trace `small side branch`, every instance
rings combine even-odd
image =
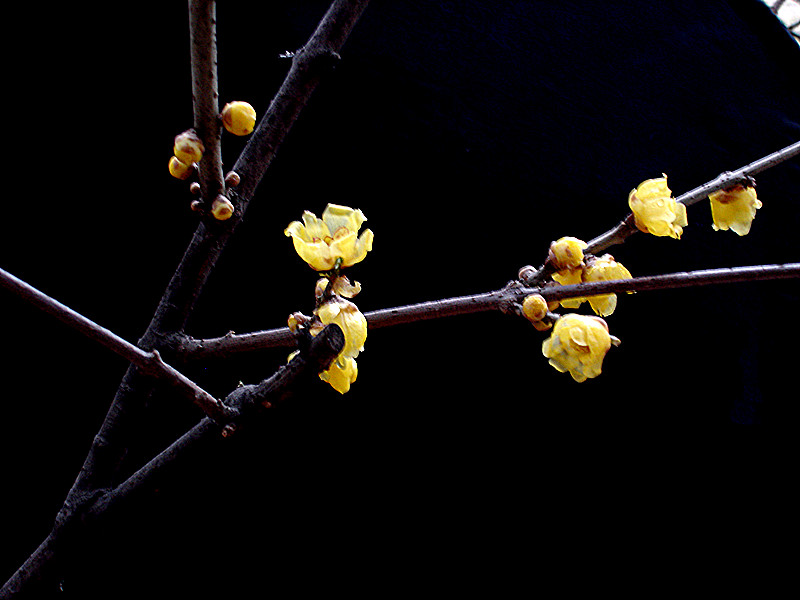
[[[190,0],[189,5],[190,43],[193,106],[194,112],[194,127],[205,148],[203,159],[199,162],[201,193],[210,205],[214,198],[223,191],[223,175],[221,151],[221,124],[219,114],[219,101],[217,73],[216,20],[215,0]]]
[[[676,198],[677,202],[690,206],[706,198],[712,193],[716,191],[729,188],[737,184],[747,182],[749,178],[796,156],[800,155],[800,140],[782,149],[757,160],[737,170],[723,173],[712,180]],[[591,254],[598,254],[610,247],[623,243],[626,239],[639,231],[635,224],[633,213],[629,213],[619,224],[588,242],[585,252]],[[552,271],[552,266],[548,261],[538,269],[531,267],[524,267],[520,272],[520,278],[527,286],[535,286],[541,284]]]
[[[723,173],[716,178],[676,198],[677,201],[689,206],[708,197],[708,195],[716,191],[729,188],[737,184],[746,182],[748,178],[766,170],[794,157],[800,155],[800,141],[799,141],[753,162],[737,170]]]
[[[0,268],[0,285],[89,338],[101,344],[127,360],[149,375],[167,382],[173,386],[184,396],[189,398],[205,412],[209,417],[218,422],[225,423],[235,416],[235,411],[226,406],[175,369],[164,362],[157,351],[147,352],[127,341],[105,328]]]
[[[81,502],[71,504],[69,510],[62,510],[56,526],[42,543],[0,590],[0,598],[12,597],[16,594],[28,591],[38,582],[52,578],[57,570],[58,556],[74,548],[77,540],[85,544],[88,536],[105,522],[105,517],[129,505],[139,492],[149,489],[151,483],[167,469],[184,461],[202,444],[217,441],[233,428],[229,425],[222,429],[209,418],[205,418],[113,490],[99,490]],[[238,388],[226,397],[226,403],[235,406],[240,417],[236,422],[248,421],[255,408],[280,402],[305,378],[309,378],[327,367],[344,346],[344,334],[338,326],[330,325],[310,341],[307,348],[271,377],[258,384]]]

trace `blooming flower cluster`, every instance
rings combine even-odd
[[[590,256],[585,258],[583,251],[587,246],[583,241],[569,237],[564,237],[553,243],[550,248],[550,258],[556,268],[562,267],[552,275],[553,280],[560,285],[570,285],[582,283],[623,279],[630,279],[633,275],[620,263],[616,262],[610,254],[599,257]],[[610,316],[614,311],[617,304],[616,294],[605,294],[595,296],[564,299],[559,303],[565,308],[577,308],[584,302],[588,300],[593,311],[601,317]],[[563,258],[569,256],[569,261]]]
[[[617,303],[616,294],[606,294],[587,297],[569,298],[547,302],[541,294],[533,293],[524,298],[519,311],[540,331],[552,330],[551,336],[543,342],[542,351],[554,368],[561,372],[569,372],[575,381],[582,382],[601,373],[603,360],[611,345],[620,341],[609,334],[608,326],[602,318],[613,313]],[[589,247],[584,241],[573,237],[563,237],[551,244],[547,260],[553,269],[552,282],[546,285],[566,285],[631,278],[630,272],[610,255],[597,257],[583,253]],[[592,309],[600,317],[575,314],[560,315],[550,312],[560,307],[576,309],[585,301],[589,302]]]
[[[619,341],[609,334],[608,326],[602,318],[611,315],[617,307],[617,294],[605,294],[587,297],[574,297],[548,302],[539,294],[534,293],[526,296],[518,311],[540,331],[553,329],[551,336],[543,342],[542,350],[552,366],[562,372],[569,372],[575,380],[581,382],[600,374],[603,360],[611,345]],[[552,281],[548,285],[570,285],[632,278],[631,273],[610,255],[596,256],[584,254],[589,245],[577,238],[564,236],[551,244],[548,255]],[[628,202],[635,225],[639,230],[657,236],[680,239],[684,227],[688,225],[686,205],[674,199],[665,176],[644,181],[629,194]],[[732,230],[740,236],[748,234],[757,210],[762,207],[753,186],[754,182],[748,178],[747,184],[740,184],[709,194],[714,230]],[[558,308],[578,309],[586,300],[598,317],[569,314],[563,316],[549,312]]]
[[[329,203],[320,219],[307,210],[302,215],[303,222],[293,221],[285,230],[285,235],[292,238],[295,251],[314,270],[322,273],[323,277],[317,281],[315,292],[316,306],[312,317],[303,319],[293,314],[289,320],[289,328],[295,331],[303,324],[312,336],[319,334],[326,325],[334,323],[342,329],[345,340],[344,347],[327,370],[320,373],[320,377],[343,395],[357,379],[358,367],[355,359],[363,349],[367,334],[367,320],[350,299],[361,291],[361,285],[340,274],[341,269],[361,262],[372,248],[373,234],[369,228],[358,235],[362,224],[367,220],[361,210]]]

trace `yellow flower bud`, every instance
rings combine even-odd
[[[747,235],[750,230],[752,222],[756,215],[756,210],[761,208],[762,204],[757,198],[755,188],[748,186],[737,185],[732,188],[715,192],[709,196],[713,221],[713,230],[732,230],[740,236]]]
[[[177,179],[186,180],[191,176],[194,167],[190,164],[187,164],[183,162],[175,156],[170,158],[168,168],[171,175]]]
[[[522,311],[524,316],[533,323],[540,321],[547,315],[548,309],[548,303],[540,294],[532,294],[525,297],[522,306]]]
[[[211,208],[211,212],[215,219],[222,221],[229,219],[234,214],[234,206],[225,196],[219,195],[213,202]]]
[[[629,194],[629,206],[632,210],[637,228],[644,232],[659,236],[668,236],[679,240],[682,233],[682,227],[688,225],[686,206],[671,197],[671,191],[668,187],[666,175],[661,178],[646,180]]]
[[[551,244],[549,252],[549,258],[557,270],[572,269],[581,265],[584,257],[583,250],[587,248],[587,244],[581,240],[573,237],[563,237]]]
[[[173,153],[183,163],[189,165],[200,161],[204,151],[204,146],[198,135],[192,130],[187,130],[175,137]]]
[[[249,103],[241,101],[234,101],[228,103],[224,106],[221,114],[224,127],[229,132],[239,136],[244,136],[250,134],[254,129],[256,118],[256,111]]]
[[[575,314],[569,314],[558,319],[550,337],[542,343],[542,351],[545,357],[549,358],[549,363],[559,372],[569,372],[575,381],[582,382],[589,378],[593,378],[601,373],[602,362],[612,343],[607,324],[603,319]]]

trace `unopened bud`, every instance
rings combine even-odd
[[[225,177],[225,184],[229,187],[235,187],[239,185],[241,179],[239,175],[234,171],[229,171]]]
[[[192,130],[187,130],[175,137],[173,153],[182,162],[188,165],[200,161],[204,151],[204,146],[198,135]]]
[[[256,111],[249,103],[241,101],[234,101],[228,103],[224,106],[221,114],[223,125],[227,131],[238,136],[242,136],[250,134],[254,129],[256,117]]]
[[[199,183],[197,182],[193,182],[190,184],[189,191],[194,195],[199,195],[201,192],[201,187]]]
[[[581,265],[584,257],[583,250],[587,248],[587,244],[581,240],[573,237],[563,237],[551,244],[549,252],[549,260],[553,263],[557,270],[578,268]]]
[[[535,276],[539,272],[536,268],[530,265],[527,265],[519,269],[518,278],[523,282]]]
[[[539,294],[530,294],[524,300],[522,306],[523,315],[530,321],[534,323],[542,320],[547,315],[548,309],[548,304],[544,298]]]
[[[233,205],[225,196],[219,195],[213,202],[211,208],[211,212],[215,219],[222,221],[229,219],[233,215],[234,209]]]
[[[191,165],[183,162],[175,156],[170,158],[168,169],[169,167],[169,173],[174,177],[178,179],[185,180],[191,176],[193,169]]]

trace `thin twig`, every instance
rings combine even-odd
[[[149,375],[165,381],[177,389],[180,394],[190,399],[197,405],[212,419],[223,424],[237,414],[174,368],[164,362],[157,351],[145,351],[56,300],[27,283],[0,268],[0,285],[89,338],[101,344],[127,360]]]
[[[194,127],[205,148],[202,160],[199,163],[199,176],[202,196],[209,205],[223,190],[223,175],[221,149],[221,124],[219,114],[219,101],[217,73],[216,20],[216,8],[214,0],[189,0],[190,46]]]
[[[570,298],[622,292],[635,292],[682,288],[699,286],[800,278],[800,263],[788,263],[780,265],[763,265],[748,267],[726,268],[673,273],[661,275],[637,277],[630,279],[615,280],[560,286],[551,286],[535,290],[547,300],[558,300]],[[521,290],[518,295],[531,290]]]
[[[79,539],[85,545],[88,536],[105,523],[105,518],[130,502],[137,492],[148,488],[150,483],[167,468],[185,460],[188,454],[202,444],[218,440],[231,430],[230,424],[224,428],[206,417],[116,488],[82,496],[60,513],[55,527],[41,544],[0,590],[0,596],[9,598],[40,580],[47,569],[53,569],[59,553]],[[225,402],[235,408],[240,416],[236,423],[251,422],[258,406],[270,406],[284,400],[298,384],[326,368],[344,346],[344,334],[337,325],[329,325],[317,336],[311,340],[306,350],[300,353],[271,377],[258,384],[240,387],[227,396]]]
[[[721,189],[725,189],[746,181],[749,177],[775,166],[800,154],[800,140],[782,149],[757,160],[737,170],[723,173],[712,180],[676,198],[677,201],[689,206],[702,200],[712,193]],[[598,254],[610,247],[622,243],[629,237],[639,231],[635,224],[633,214],[629,213],[620,223],[588,242],[585,253]],[[541,284],[552,271],[552,264],[548,260],[538,269],[531,267],[524,267],[520,271],[520,281],[529,286],[535,286]]]
[[[507,311],[512,304],[521,302],[526,296],[535,293],[541,294],[547,301],[620,292],[646,291],[728,283],[800,278],[800,262],[791,264],[702,270],[636,278],[561,286],[529,287],[518,285],[510,285],[500,290],[479,294],[426,302],[373,311],[364,313],[369,328],[374,329],[412,322],[497,310]],[[243,334],[229,334],[222,337],[196,340],[188,337],[182,341],[178,352],[184,360],[206,359],[224,357],[239,353],[276,347],[288,347],[294,344],[294,335],[285,327]]]

